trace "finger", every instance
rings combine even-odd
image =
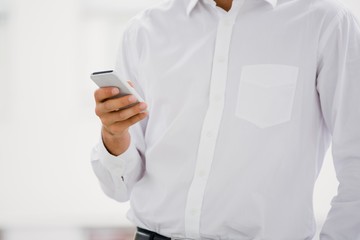
[[[94,93],[94,97],[96,102],[102,102],[107,99],[117,95],[120,92],[118,88],[114,87],[104,87],[102,88],[98,88]]]
[[[124,109],[119,111],[117,111],[110,113],[109,119],[114,122],[125,121],[138,114],[145,110],[147,107],[146,103],[142,102],[141,102],[129,108]]]
[[[147,107],[146,103],[142,102],[141,102],[129,108],[123,109],[124,110],[115,111],[108,113],[104,116],[102,117],[102,121],[104,125],[108,126],[115,123],[116,122],[125,121],[138,114],[145,110]]]
[[[117,122],[107,127],[107,128],[111,133],[115,135],[123,133],[123,132],[131,126],[146,118],[148,116],[148,112],[141,112],[124,121]]]
[[[131,81],[128,81],[128,84],[133,88],[135,88],[134,85]]]
[[[126,95],[128,96],[118,97],[120,98],[109,99],[100,104],[100,107],[102,107],[102,111],[105,112],[109,112],[116,111],[129,105],[132,104],[136,103],[137,100],[135,96],[131,95]]]

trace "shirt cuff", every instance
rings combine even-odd
[[[128,149],[123,153],[121,155],[115,156],[108,152],[108,151],[105,146],[101,137],[97,147],[98,153],[98,158],[103,166],[109,171],[112,172],[116,172],[117,174],[124,175],[127,170],[133,168],[129,165],[131,165],[136,162],[135,159],[139,158],[139,154],[134,144],[130,143],[130,145]]]

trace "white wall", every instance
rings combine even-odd
[[[134,13],[157,0],[106,0],[8,0],[7,7],[3,7],[6,1],[0,0],[0,187],[0,228],[10,228],[38,226],[114,226],[122,224],[128,225],[125,215],[128,205],[117,203],[107,198],[101,191],[90,167],[89,159],[90,149],[98,140],[99,122],[93,113],[94,106],[92,94],[95,87],[88,78],[91,71],[113,68],[116,51],[124,24]],[[316,213],[320,222],[324,219],[329,208],[330,199],[336,192],[336,182],[329,154],[316,187],[315,200]],[[356,12],[360,17],[360,6],[358,0],[345,0]]]
[[[91,148],[98,140],[99,122],[94,114],[93,92],[95,85],[88,79],[91,71],[112,68],[124,23],[136,12],[156,1],[116,1],[36,0],[10,0],[7,9],[7,18],[0,23],[0,74],[1,78],[0,97],[0,206],[0,228],[24,226],[53,225],[68,225],[93,226],[127,224],[125,217],[128,204],[121,205],[107,198],[101,191],[90,167],[89,158]]]

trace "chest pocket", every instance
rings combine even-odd
[[[243,66],[241,74],[236,107],[236,116],[240,118],[248,121],[260,128],[264,128],[289,121],[291,116],[299,68],[295,66],[271,64],[263,64],[261,65],[249,65]]]

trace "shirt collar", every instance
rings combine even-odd
[[[189,0],[189,2],[186,11],[187,9],[187,14],[189,15],[195,6],[196,4],[199,0]],[[265,1],[272,5],[272,6],[274,9],[277,5],[278,0],[262,0]]]

